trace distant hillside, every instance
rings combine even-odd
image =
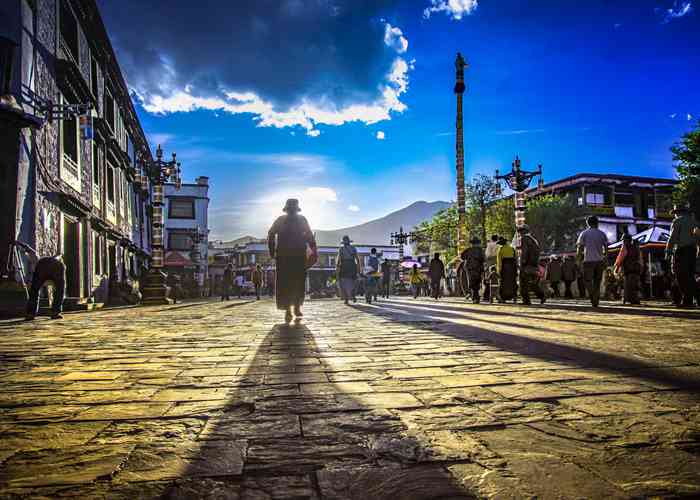
[[[228,241],[214,242],[213,243],[216,247],[223,248],[231,248],[237,245],[241,245],[249,243],[254,241],[258,241],[261,239],[251,236],[245,236],[232,240]]]
[[[381,245],[390,243],[390,233],[397,231],[402,226],[406,232],[410,231],[413,227],[423,221],[431,219],[436,213],[451,206],[450,202],[438,201],[432,202],[418,201],[402,209],[391,213],[384,217],[355,226],[333,230],[315,230],[318,245],[338,245],[341,241],[343,235],[349,235],[355,244],[370,244]]]

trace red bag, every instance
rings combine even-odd
[[[317,263],[318,259],[318,255],[317,248],[315,247],[307,247],[306,254],[306,269],[310,268]]]

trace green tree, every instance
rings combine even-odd
[[[414,228],[413,232],[418,234],[419,238],[415,242],[416,251],[420,253],[440,252],[443,254],[445,263],[450,261],[457,255],[457,235],[458,213],[456,205],[453,205],[437,213],[431,220],[423,222]]]
[[[496,201],[489,206],[486,217],[486,229],[487,235],[496,234],[505,238],[511,240],[514,235],[516,230],[515,225],[514,202],[512,198],[504,198]]]
[[[467,206],[467,225],[468,233],[478,234],[482,242],[485,243],[487,231],[487,222],[488,214],[493,204],[498,200],[501,195],[500,184],[492,177],[481,174],[476,174],[465,186],[465,194]]]
[[[559,196],[550,194],[528,199],[526,207],[526,220],[532,234],[538,241],[544,252],[555,252],[570,251],[574,249],[576,238],[585,225],[583,209],[576,204],[573,196]]]
[[[673,159],[676,163],[676,170],[680,181],[674,192],[674,200],[678,203],[690,205],[691,210],[695,213],[696,217],[700,218],[700,121],[698,121],[698,128],[683,135],[680,142],[671,147],[671,151],[673,154]]]

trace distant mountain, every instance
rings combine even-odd
[[[241,245],[260,240],[261,239],[251,236],[244,236],[233,240],[227,241],[222,241],[212,242],[212,246],[219,248],[231,248],[237,245]]]
[[[377,219],[355,226],[333,230],[315,230],[317,244],[322,245],[336,246],[340,244],[343,235],[349,235],[356,245],[388,245],[390,241],[390,233],[398,231],[401,226],[407,232],[420,223],[431,218],[438,212],[451,206],[450,202],[438,201],[433,202],[419,201],[404,208]]]

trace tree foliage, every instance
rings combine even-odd
[[[465,192],[466,202],[468,209],[468,221],[467,228],[469,233],[479,236],[482,242],[486,242],[488,212],[489,212],[493,203],[497,201],[501,195],[500,184],[492,177],[481,174],[476,174],[470,181],[465,184]]]
[[[700,121],[698,121],[698,128],[683,135],[680,142],[671,147],[671,151],[673,154],[673,159],[676,163],[676,170],[680,181],[675,190],[674,194],[674,198],[677,203],[688,204],[697,217],[700,218]]]
[[[419,237],[415,244],[417,252],[422,254],[434,252],[440,252],[444,257],[444,261],[448,262],[456,256],[457,252],[457,232],[458,213],[456,205],[453,205],[437,213],[431,220],[423,222],[414,228],[414,233],[418,233]]]
[[[539,241],[542,251],[554,253],[573,250],[575,243],[578,233],[584,228],[584,213],[583,208],[579,207],[572,196],[558,196],[549,194],[528,199],[527,203],[526,220],[532,235]]]

